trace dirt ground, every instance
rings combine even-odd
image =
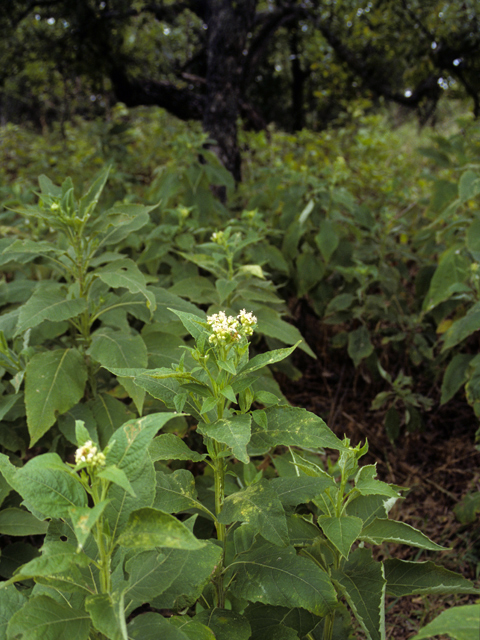
[[[410,560],[431,560],[463,575],[480,587],[480,515],[473,524],[462,525],[455,516],[453,509],[465,494],[473,490],[480,491],[480,452],[475,447],[475,433],[478,428],[478,420],[460,392],[444,406],[435,405],[424,417],[425,426],[422,432],[408,433],[404,429],[394,444],[388,439],[383,424],[383,413],[370,411],[371,402],[381,388],[371,382],[367,371],[355,370],[347,354],[329,351],[322,342],[322,329],[310,324],[299,328],[319,357],[316,361],[297,349],[292,362],[303,374],[300,380],[293,381],[281,374],[276,375],[284,394],[293,405],[304,407],[322,417],[338,437],[349,436],[353,445],[368,439],[369,452],[362,460],[364,464],[377,463],[378,479],[405,487],[404,499],[396,504],[390,513],[391,517],[416,527],[437,543],[451,549],[444,552],[432,553],[405,546],[386,545],[378,550],[379,557],[394,557]],[[386,629],[388,640],[406,640],[446,608],[455,605],[475,602],[476,596],[431,596],[387,599]]]

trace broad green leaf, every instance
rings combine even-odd
[[[95,629],[106,636],[109,640],[128,640],[127,630],[124,609],[124,595],[123,591],[114,591],[113,593],[89,595],[86,599],[85,604],[85,608],[90,615]]]
[[[19,317],[15,333],[16,336],[46,320],[57,322],[67,320],[80,314],[86,309],[87,305],[86,300],[81,298],[73,299],[66,299],[66,292],[64,288],[61,284],[48,282],[48,286],[39,286],[33,293],[29,300],[20,307]]]
[[[360,493],[360,494],[365,496],[370,495],[381,495],[393,498],[400,498],[400,494],[389,485],[376,479],[376,465],[366,465],[361,467],[356,476],[355,481],[355,487]]]
[[[34,355],[27,365],[25,380],[25,399],[28,427],[31,439],[30,446],[34,445],[48,430],[55,422],[57,415],[66,412],[75,405],[82,398],[88,374],[84,359],[76,349],[58,349],[51,351],[41,352]]]
[[[93,400],[88,403],[88,406],[91,410],[97,424],[99,440],[101,448],[105,448],[114,431],[134,416],[129,412],[125,404],[110,395],[106,393],[101,393]]]
[[[0,470],[7,482],[22,496],[24,505],[35,515],[41,519],[50,518],[68,518],[70,507],[77,506],[83,507],[87,506],[87,495],[77,476],[69,470],[56,453],[48,453],[34,457],[24,466],[20,468],[14,467],[9,461],[7,456],[0,454]]]
[[[198,316],[178,309],[172,308],[167,309],[179,317],[182,323],[185,328],[188,332],[195,340],[199,339],[201,335],[206,333],[206,326],[202,326],[206,323]]]
[[[66,542],[55,542],[45,542],[41,550],[42,555],[34,559],[22,566],[16,574],[16,577],[50,576],[67,571],[74,565],[86,567],[91,562],[90,558],[83,553],[78,553],[75,546]]]
[[[323,279],[326,270],[325,265],[321,258],[309,249],[298,254],[295,262],[296,266],[297,289],[297,293],[299,297],[306,294]]]
[[[77,610],[66,604],[61,604],[52,598],[45,595],[41,595],[30,598],[24,606],[12,616],[7,628],[7,638],[18,640],[56,640],[87,640],[90,628],[90,619],[87,613]]]
[[[370,335],[367,328],[363,325],[348,333],[348,354],[352,359],[355,367],[357,368],[362,359],[367,358],[373,352],[374,348],[370,340]]]
[[[128,493],[135,498],[135,493],[132,486],[127,477],[124,471],[120,469],[114,465],[109,465],[97,473],[97,477],[105,479],[123,488]]]
[[[148,448],[152,439],[161,428],[173,417],[178,417],[179,414],[170,412],[152,414],[135,420],[131,420],[115,431],[110,440],[108,445],[110,448],[106,456],[106,465],[115,465],[124,471],[127,477],[130,482],[136,478],[139,470],[143,467]]]
[[[328,263],[332,255],[338,246],[339,242],[339,237],[332,223],[328,220],[323,220],[320,224],[319,232],[315,237],[315,241],[326,263]]]
[[[348,503],[346,510],[347,514],[361,518],[365,526],[366,526],[377,517],[380,518],[387,518],[387,511],[385,507],[386,497],[376,494],[372,495],[357,495],[353,500]]]
[[[170,292],[163,288],[159,287],[151,287],[151,291],[155,295],[157,303],[157,307],[154,314],[154,321],[161,324],[166,324],[178,321],[174,310],[180,311],[192,316],[191,320],[194,328],[196,325],[195,318],[201,322],[205,322],[206,318],[205,313],[195,305]]]
[[[454,508],[454,512],[457,519],[463,524],[467,524],[475,522],[477,513],[480,511],[480,492],[475,492],[471,493],[468,493],[463,497],[461,501],[456,504]]]
[[[334,479],[325,474],[324,476],[316,477],[310,477],[305,475],[290,477],[273,478],[269,483],[275,490],[280,500],[284,506],[296,506],[302,503],[306,503],[317,498],[328,488],[335,488],[336,484]]]
[[[0,591],[0,640],[7,640],[7,626],[11,618],[23,607],[26,602],[26,597],[16,589],[14,585],[10,585]]]
[[[463,385],[467,380],[467,373],[469,364],[473,357],[473,354],[456,354],[449,363],[445,371],[443,378],[441,392],[441,404],[444,404],[450,400]]]
[[[475,588],[473,584],[458,574],[436,565],[432,561],[422,562],[413,562],[396,559],[389,559],[384,562],[388,593],[396,597],[400,597],[408,595],[465,593],[467,594],[480,593],[480,590]]]
[[[480,220],[477,216],[472,222],[468,228],[466,232],[466,243],[467,247],[474,258],[478,262],[480,259]],[[480,180],[479,183],[480,186]]]
[[[373,560],[370,550],[358,548],[350,555],[349,559],[343,566],[341,570],[334,569],[331,576],[339,586],[354,614],[369,640],[385,640],[385,578],[382,563]]]
[[[132,293],[140,293],[145,296],[148,305],[151,310],[155,309],[156,304],[155,297],[147,288],[144,274],[140,271],[135,262],[127,258],[121,260],[117,260],[97,269],[95,273],[104,283],[113,288],[125,288]]]
[[[13,507],[0,511],[0,533],[11,536],[17,536],[40,535],[46,533],[48,527],[48,523],[40,520],[26,510]]]
[[[213,631],[199,621],[197,616],[193,619],[186,616],[173,616],[169,618],[169,623],[184,634],[190,640],[216,640],[216,637]]]
[[[173,579],[152,602],[152,606],[161,609],[172,609],[176,611],[180,611],[195,604],[210,581],[213,573],[221,561],[222,552],[220,547],[211,542],[207,541],[204,547],[196,550],[187,550],[165,549],[165,556],[164,565],[169,577]]]
[[[439,635],[447,635],[456,640],[478,640],[480,627],[480,604],[470,604],[472,605],[455,606],[444,611],[431,622],[421,629],[419,633],[412,637],[411,640],[421,640]]]
[[[467,170],[461,175],[458,186],[458,194],[460,199],[462,203],[474,197],[480,193],[480,178],[477,173],[471,170]]]
[[[478,302],[469,309],[465,316],[457,320],[456,319],[444,335],[444,343],[442,348],[442,352],[455,346],[480,329],[480,302]]]
[[[206,543],[197,539],[185,525],[173,516],[153,508],[146,507],[132,512],[126,525],[117,541],[120,545],[130,548],[142,548],[163,547],[192,550],[202,548]]]
[[[243,376],[257,370],[285,359],[295,350],[300,343],[300,341],[293,346],[293,347],[271,351],[254,356],[246,365],[239,370],[238,375]]]
[[[195,462],[199,462],[205,460],[206,454],[200,454],[191,450],[181,438],[174,434],[161,434],[152,440],[148,450],[153,463],[159,460],[190,460]]]
[[[108,178],[109,173],[111,169],[111,165],[106,165],[99,173],[85,195],[80,198],[78,209],[78,217],[82,220],[86,220],[94,210],[97,204],[104,187]]]
[[[247,414],[234,415],[225,419],[221,419],[209,424],[201,422],[197,425],[197,432],[219,442],[225,444],[231,449],[234,456],[243,463],[248,464],[249,458],[246,447],[250,440],[251,436],[251,416]]]
[[[197,499],[197,492],[195,484],[195,479],[191,472],[180,468],[171,474],[166,474],[162,472],[157,472],[157,491],[153,507],[168,513],[174,513],[191,509],[199,509],[207,513],[210,517],[214,517],[212,513]]]
[[[126,238],[132,233],[144,227],[150,220],[149,212],[154,209],[157,205],[146,206],[135,204],[116,204],[109,210],[96,218],[93,227],[105,233],[99,243],[99,247],[117,244]]]
[[[297,345],[304,351],[313,358],[317,358],[315,354],[308,345],[297,328],[282,319],[279,313],[268,307],[263,306],[254,310],[258,321],[258,332],[281,341],[283,343],[289,345]]]
[[[79,549],[83,548],[91,530],[106,507],[109,502],[105,500],[92,507],[70,507],[70,517],[77,540]]]
[[[327,574],[311,561],[298,555],[293,547],[279,548],[259,539],[250,550],[237,556],[227,569],[226,582],[235,577],[231,587],[235,596],[255,602],[290,608],[301,607],[319,616],[329,613],[336,604],[336,594]]]
[[[323,515],[318,518],[318,523],[324,534],[338,550],[344,558],[348,559],[350,551],[352,545],[358,538],[363,526],[363,522],[360,518],[353,516],[346,516],[336,517]]]
[[[434,551],[444,550],[445,548],[433,542],[421,532],[406,523],[400,522],[386,518],[376,518],[361,531],[360,539],[373,544],[380,544],[383,542],[392,542],[400,544],[405,544]]]
[[[440,257],[438,265],[433,275],[428,293],[425,297],[423,304],[423,310],[427,312],[430,311],[439,304],[450,298],[467,279],[469,275],[469,269],[471,261],[462,253],[462,246],[457,244],[446,250]]]
[[[260,603],[248,604],[244,614],[250,623],[252,628],[252,640],[260,640],[282,638],[302,638],[311,632],[318,623],[318,618],[306,610],[299,608],[292,608],[278,607],[267,605]],[[287,632],[295,630],[295,636]]]
[[[340,311],[344,311],[350,307],[352,303],[356,300],[356,296],[352,294],[348,293],[343,293],[336,296],[329,302],[325,311],[325,317],[336,313]]]
[[[282,445],[309,448],[321,448],[326,447],[342,451],[345,447],[320,417],[299,407],[274,407],[264,409],[267,419],[267,429],[255,429],[250,444],[256,448],[268,448]]]
[[[157,613],[148,612],[135,617],[128,625],[128,637],[132,640],[165,640],[192,640],[184,633],[171,624],[167,619]]]
[[[195,619],[212,629],[215,635],[216,640],[250,640],[251,634],[251,628],[247,619],[243,616],[233,611],[225,609],[214,608],[209,610],[205,610],[196,615]]]
[[[282,547],[288,545],[289,541],[285,513],[282,505],[275,491],[267,480],[263,479],[241,491],[228,496],[225,500],[218,521],[224,524],[229,524],[236,522],[249,523],[253,529],[274,544]]]

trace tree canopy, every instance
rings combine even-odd
[[[287,130],[322,127],[358,106],[372,106],[381,98],[417,110],[423,120],[429,119],[443,94],[470,98],[475,115],[480,114],[480,39],[478,1],[447,2],[439,0],[195,0],[162,1],[132,0],[12,0],[0,20],[3,36],[0,46],[0,108],[3,121],[27,118],[42,124],[77,113],[88,115],[102,112],[108,105],[119,100],[129,106],[158,105],[182,119],[201,121],[221,162],[240,180],[240,156],[237,143],[237,121],[240,116],[245,126],[261,130],[270,121]]]

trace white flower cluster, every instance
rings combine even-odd
[[[214,232],[211,237],[211,241],[216,243],[219,244],[225,244],[225,233],[222,231],[217,231],[219,232]]]
[[[247,313],[244,308],[236,317],[232,316],[226,316],[225,312],[221,311],[218,313],[207,317],[207,321],[211,328],[212,333],[209,338],[209,342],[217,346],[239,341],[242,336],[251,336],[258,320],[252,313]]]
[[[86,462],[94,466],[103,466],[105,463],[105,456],[102,452],[98,452],[97,448],[91,440],[87,440],[84,445],[76,450],[75,456],[75,460],[76,464],[80,464],[82,462]]]

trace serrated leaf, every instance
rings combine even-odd
[[[46,595],[32,596],[21,609],[13,615],[8,625],[7,637],[22,640],[62,640],[66,638],[70,640],[87,640],[90,628],[90,618],[86,612],[77,610],[69,605],[60,603]]]
[[[22,497],[26,507],[41,519],[50,518],[68,518],[70,506],[87,506],[87,497],[84,489],[76,475],[70,472],[57,454],[49,453],[34,457],[24,466],[20,468],[14,467],[10,462],[7,456],[0,454],[0,470],[7,481]]]
[[[130,548],[142,548],[163,547],[192,550],[202,548],[206,543],[196,538],[187,527],[173,516],[153,508],[146,507],[132,512],[126,525],[118,539],[118,544]]]
[[[202,462],[205,458],[207,454],[200,454],[191,450],[178,435],[170,434],[162,434],[153,439],[149,446],[149,453],[153,463],[159,460],[190,460],[196,462]]]
[[[61,284],[52,283],[48,283],[48,286],[39,286],[33,293],[29,300],[20,307],[19,317],[15,332],[15,337],[28,329],[36,326],[45,320],[53,321],[57,322],[70,319],[80,314],[87,308],[87,304],[86,300],[81,298],[73,299],[66,299],[66,294],[64,288]]]
[[[243,463],[248,464],[250,458],[247,453],[246,447],[250,440],[251,436],[251,416],[247,414],[234,415],[225,419],[221,419],[209,424],[201,422],[197,425],[197,432],[225,445],[231,449],[234,456]]]
[[[355,488],[359,491],[361,495],[381,495],[393,498],[399,498],[400,494],[389,485],[379,480],[375,479],[377,473],[376,469],[376,465],[366,465],[361,467],[355,478]]]
[[[334,569],[331,576],[339,585],[357,619],[367,636],[368,640],[385,640],[385,580],[382,563],[373,560],[370,550],[358,548],[350,555],[349,559],[343,566],[341,570]]]
[[[307,448],[321,448],[326,447],[342,451],[345,447],[320,417],[302,408],[285,406],[279,407],[274,406],[263,410],[267,417],[267,429],[256,429],[252,437],[251,444],[256,448],[267,448],[283,445],[297,446]]]
[[[275,491],[267,480],[263,479],[239,492],[233,494],[225,498],[221,513],[218,517],[219,523],[228,524],[236,522],[249,523],[253,529],[275,545],[284,546],[289,543],[287,524],[284,509]]]
[[[363,520],[354,516],[346,516],[336,517],[323,515],[318,518],[318,523],[324,534],[337,549],[344,558],[348,559],[352,544],[356,541],[363,527]]]
[[[411,640],[420,640],[434,636],[441,635],[447,635],[456,640],[478,640],[480,628],[480,604],[467,605],[452,607],[444,611],[431,622],[421,629],[419,633],[412,637]]]
[[[238,375],[243,376],[257,370],[285,359],[295,350],[300,343],[299,340],[293,347],[271,351],[254,356],[246,365],[239,370]]]
[[[247,605],[247,607],[244,614],[251,624],[252,630],[252,640],[264,640],[267,638],[273,640],[284,637],[284,632],[287,632],[285,637],[302,638],[308,634],[315,628],[318,623],[318,618],[306,610],[299,608],[294,608],[276,607],[259,603]],[[289,632],[295,632],[295,636],[291,635]]]
[[[88,374],[84,359],[76,349],[56,350],[36,353],[27,364],[25,380],[25,399],[28,427],[31,439],[30,446],[36,443],[48,430],[55,422],[57,415],[66,412],[75,405],[82,398]]]
[[[385,518],[376,518],[361,531],[360,539],[373,544],[380,544],[383,542],[392,542],[400,544],[405,544],[434,551],[445,550],[445,548],[435,543],[422,533],[413,527],[405,523]]]
[[[0,511],[0,533],[11,536],[17,536],[40,535],[46,533],[48,527],[48,523],[40,520],[26,510],[12,507]]]
[[[274,478],[270,481],[270,485],[274,488],[280,500],[284,506],[296,506],[303,503],[306,503],[317,498],[328,488],[336,488],[335,480],[325,474],[325,476],[317,477],[313,477],[305,476]]]
[[[215,608],[203,611],[196,615],[195,619],[212,629],[215,635],[216,640],[250,640],[251,634],[251,628],[248,620],[243,616],[233,611],[225,609]]]
[[[420,562],[414,562],[395,559],[389,559],[384,562],[388,593],[396,597],[400,597],[408,595],[465,593],[467,594],[480,593],[480,590],[475,588],[473,584],[458,574],[436,565],[432,561]]]
[[[231,588],[235,596],[255,602],[290,608],[301,607],[319,616],[327,615],[336,605],[336,594],[327,574],[312,562],[296,554],[294,547],[290,546],[285,548],[273,547],[260,539],[250,550],[237,556],[227,569],[226,574],[227,581],[234,577]]]
[[[205,322],[198,316],[178,309],[172,308],[167,309],[175,314],[181,321],[183,325],[190,335],[196,340],[202,335],[206,333]]]

